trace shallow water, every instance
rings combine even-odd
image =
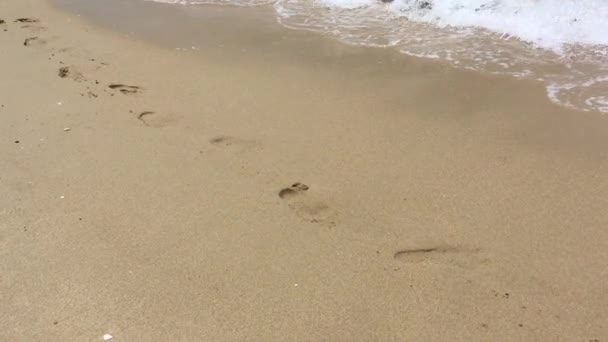
[[[549,99],[560,105],[585,111],[608,112],[608,0],[564,1],[544,0],[444,0],[440,1],[398,0],[388,4],[373,0],[148,0],[160,2],[194,6],[204,4],[243,6],[273,6],[278,22],[288,28],[312,31],[338,39],[347,44],[392,48],[408,55],[442,60],[460,68],[495,74],[505,74],[544,82]]]

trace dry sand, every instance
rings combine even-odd
[[[0,341],[98,341],[110,333],[116,341],[608,341],[608,158],[608,118],[598,114],[571,111],[549,104],[541,84],[456,71],[444,65],[399,56],[389,51],[348,47],[313,34],[284,30],[255,10],[205,8],[196,17],[177,7],[130,3],[120,16],[107,15],[96,25],[54,8],[43,0],[3,0],[0,7],[0,99]],[[197,36],[198,51],[173,49]],[[166,29],[163,37],[138,23],[153,23]],[[19,18],[36,18],[34,23],[13,22]]]

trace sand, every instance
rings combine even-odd
[[[570,111],[550,103],[541,84],[459,71],[438,63],[403,57],[391,51],[346,46],[311,33],[290,31],[276,25],[263,9],[206,8],[194,14],[175,6],[108,0],[107,13],[92,5],[67,4],[72,13],[41,0],[6,0],[0,6],[0,100],[0,341],[101,341],[106,333],[115,341],[605,341],[608,337],[608,251],[608,176],[608,118],[599,114]],[[34,18],[40,22],[13,22],[19,18]]]

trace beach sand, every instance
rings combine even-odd
[[[542,84],[455,70],[441,63],[405,57],[388,50],[347,46],[317,35],[280,28],[263,9],[201,7],[192,13],[181,7],[115,0],[83,5],[64,0],[61,10],[44,0],[5,0],[0,7],[0,117],[0,341],[98,341],[107,333],[116,341],[602,341],[608,340],[608,209],[608,116],[564,109],[549,103]],[[32,18],[37,22],[14,22],[17,18]]]

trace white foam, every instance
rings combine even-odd
[[[424,21],[440,26],[471,27],[481,27],[506,36],[514,36],[542,47],[556,49],[560,49],[565,44],[608,45],[608,1],[604,0],[442,0],[426,1],[430,6],[420,6],[425,1],[415,0],[397,0],[390,5],[390,9],[397,15],[403,15],[412,20]],[[334,2],[334,6],[340,6],[341,0],[324,0]]]

